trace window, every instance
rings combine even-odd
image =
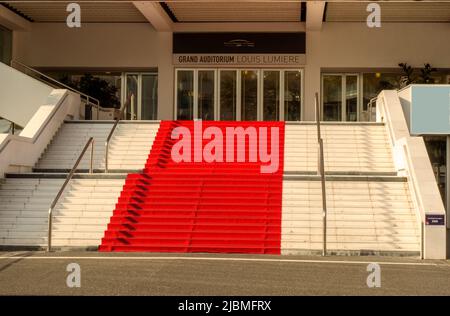
[[[369,109],[370,100],[377,96],[383,90],[390,89],[399,89],[399,84],[400,74],[394,72],[390,73],[384,73],[375,72],[371,73],[348,73],[322,74],[322,119],[325,121],[367,121],[375,119],[375,107]],[[371,116],[369,110],[373,110]]]
[[[125,112],[126,119],[139,120],[156,120],[158,112],[158,76],[157,72],[117,72],[84,70],[76,71],[58,71],[45,72],[50,76],[61,82],[93,97],[98,99],[102,107],[119,109],[124,105],[127,100],[132,101]]]

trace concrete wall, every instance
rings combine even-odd
[[[446,212],[439,191],[423,138],[410,135],[402,108],[400,98],[407,99],[410,94],[409,88],[399,92],[392,90],[385,90],[380,93],[377,102],[377,122],[386,122],[386,127],[392,146],[396,169],[399,175],[408,177],[408,182],[410,189],[412,199],[420,219],[420,224],[423,228],[422,245],[424,259],[446,259],[446,225],[437,226],[425,224],[426,215],[436,214],[445,216]]]
[[[64,24],[34,23],[30,32],[14,32],[14,57],[32,66],[47,67],[92,67],[117,68],[158,67],[159,75],[159,119],[169,119],[173,118],[173,98],[174,74],[171,56],[171,32],[157,33],[148,23],[130,24],[125,23],[111,24],[83,24],[81,29],[70,29]],[[320,74],[322,69],[362,69],[397,68],[399,62],[405,61],[418,68],[428,61],[437,68],[450,68],[450,41],[442,40],[450,37],[450,27],[449,23],[383,23],[381,29],[369,29],[365,23],[324,23],[322,31],[308,31],[306,39],[306,65],[298,65],[305,68],[305,101],[304,120],[314,120],[314,92],[320,92]],[[261,31],[267,31],[268,26],[260,23]],[[183,31],[183,25],[179,24],[176,31]],[[209,27],[206,22],[202,31],[208,31]]]
[[[74,119],[78,119],[80,99],[79,95],[69,92],[68,90],[54,89],[40,106],[26,125],[20,135],[0,134],[0,178],[4,177],[4,172],[30,172],[33,167],[50,141],[65,119],[69,117]]]
[[[33,116],[40,106],[45,103],[49,95],[53,90],[53,88],[20,72],[19,71],[0,62],[0,116],[21,126],[24,127]]]

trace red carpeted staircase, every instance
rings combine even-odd
[[[279,167],[276,173],[261,173],[260,166],[267,163],[257,162],[174,162],[171,156],[172,146],[179,140],[171,140],[172,129],[182,126],[188,128],[194,136],[194,121],[162,121],[143,173],[128,175],[124,187],[99,248],[100,251],[186,252],[215,252],[240,253],[279,254],[281,239],[281,217],[284,135],[284,122],[220,122],[206,121],[202,122],[203,130],[211,126],[220,128],[223,132],[225,141],[226,127],[256,127],[279,128]],[[249,155],[248,141],[245,154]],[[204,145],[211,140],[203,140]]]

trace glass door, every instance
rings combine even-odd
[[[142,91],[141,104],[140,111],[138,111],[138,118],[142,120],[157,120],[157,106],[158,84],[158,78],[157,74],[142,74]]]
[[[241,110],[241,116],[240,120],[245,121],[254,121],[258,120],[258,70],[242,70],[240,78],[241,84],[241,96],[240,100]]]
[[[219,73],[219,120],[237,120],[237,83],[238,79],[237,74],[237,70],[220,70]]]
[[[215,70],[198,70],[198,99],[197,103],[198,111],[198,115],[197,117],[203,120],[215,120]]]
[[[302,75],[301,70],[285,70],[283,79],[284,79],[283,85],[284,87],[284,105],[283,103],[284,120],[289,121],[300,121],[301,119],[302,88]]]
[[[322,121],[358,121],[359,117],[359,76],[355,74],[324,74],[322,77]]]
[[[126,119],[133,120],[137,120],[137,115],[139,88],[138,90],[139,84],[139,76],[136,74],[125,74],[126,78],[125,83],[126,83],[125,92],[125,97],[124,104],[129,101],[130,103],[125,111],[126,115]]]
[[[126,116],[126,119],[135,120],[157,120],[157,98],[158,82],[157,73],[125,73],[124,76],[125,77],[123,89],[124,93],[122,95],[122,106],[125,102],[130,101],[130,104],[125,112]]]
[[[263,102],[262,106],[263,120],[266,121],[275,121],[279,120],[280,114],[280,71],[276,70],[263,70]]]
[[[345,117],[345,121],[358,121],[358,105],[359,95],[358,75],[345,75],[345,110],[343,114]]]
[[[194,70],[178,70],[177,73],[176,80],[177,84],[176,89],[176,106],[177,104],[176,118],[179,120],[192,120],[194,117]]]
[[[200,68],[196,69],[175,69],[175,119],[182,120],[191,120],[196,118],[204,120],[274,121],[281,120],[299,121],[301,117],[302,97],[302,70],[292,69],[213,69]]]

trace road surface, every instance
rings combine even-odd
[[[48,253],[42,252],[0,252],[0,295],[167,295],[194,296],[217,295],[229,296],[238,295],[258,295],[262,296],[283,295],[450,295],[450,261],[424,261],[408,258],[368,257],[326,257],[234,255],[214,254],[170,254],[131,253],[63,252]],[[381,270],[381,287],[369,288],[366,281],[370,273],[366,270],[369,263],[378,263]],[[67,271],[67,267],[71,262],[80,266],[80,287],[68,287],[66,280],[73,270]]]

